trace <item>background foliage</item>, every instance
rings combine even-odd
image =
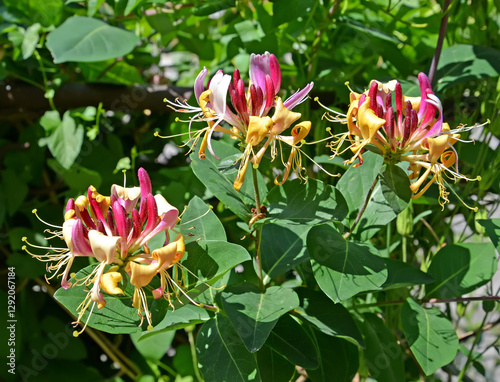
[[[3,279],[7,279],[7,266],[16,268],[16,370],[32,380],[70,380],[255,381],[342,381],[359,380],[381,381],[498,380],[498,280],[494,283],[499,244],[500,220],[493,218],[499,202],[500,74],[500,3],[496,1],[324,1],[306,0],[247,1],[66,0],[3,0],[0,4],[0,120],[0,243]],[[341,232],[353,222],[373,180],[383,164],[374,156],[361,167],[345,169],[341,160],[327,161],[330,151],[322,144],[307,147],[307,153],[331,172],[345,173],[341,180],[329,177],[308,163],[309,182],[289,181],[279,188],[264,180],[274,178],[272,165],[261,165],[262,197],[269,212],[262,229],[263,293],[249,255],[256,249],[247,226],[254,203],[251,185],[232,196],[223,186],[237,171],[229,165],[238,151],[224,138],[214,147],[224,161],[187,156],[182,137],[165,140],[154,137],[155,130],[166,136],[188,131],[161,99],[190,96],[194,78],[205,65],[212,74],[220,68],[229,73],[236,67],[246,74],[250,53],[273,52],[281,62],[284,94],[314,81],[312,95],[329,107],[346,112],[350,90],[363,91],[372,79],[402,81],[406,94],[420,94],[415,79],[418,72],[429,72],[445,14],[449,17],[442,51],[433,86],[443,103],[445,120],[452,126],[492,121],[474,134],[475,144],[457,144],[461,173],[482,177],[482,181],[451,185],[464,201],[480,209],[474,214],[454,197],[442,212],[437,202],[437,188],[431,190],[397,218],[401,205],[382,210],[371,204],[350,241],[343,240]],[[21,251],[23,236],[44,245],[43,225],[30,213],[34,207],[45,220],[60,225],[66,200],[82,194],[91,183],[103,193],[114,183],[123,184],[122,168],[129,170],[127,184],[136,184],[135,173],[140,166],[149,170],[154,188],[180,210],[189,203],[194,218],[208,203],[215,208],[199,233],[232,260],[213,260],[227,270],[244,261],[224,276],[225,289],[210,297],[223,312],[217,314],[189,305],[164,315],[151,333],[141,333],[133,323],[126,329],[94,326],[114,335],[91,329],[74,339],[67,324],[74,319],[53,297],[57,284],[44,282],[45,266]],[[312,99],[296,108],[313,124],[313,140],[327,137],[326,128],[343,129],[322,119],[323,110]],[[2,379],[16,380],[2,367]],[[469,300],[470,293],[491,299]],[[8,301],[5,288],[0,292],[2,301]]]

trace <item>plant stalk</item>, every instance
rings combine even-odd
[[[443,15],[440,26],[438,39],[436,49],[432,61],[429,71],[429,80],[431,84],[433,84],[435,75],[437,70],[438,63],[440,58],[442,47],[446,33],[447,26],[449,15],[448,8],[452,0],[445,0],[443,7]]]
[[[194,338],[193,331],[195,328],[194,324],[193,326],[189,326],[185,329],[187,333],[190,346],[193,364],[195,375],[198,382],[203,382],[203,379],[199,371],[198,363],[197,358],[196,351],[196,347]]]
[[[263,281],[262,265],[260,247],[262,235],[262,226],[258,226],[256,229],[255,250],[256,260],[257,273],[259,281],[259,286],[261,290],[265,289]],[[252,175],[253,179],[254,191],[256,205],[256,209],[255,214],[257,215],[261,213],[261,204],[260,195],[258,187],[257,171],[252,165]]]

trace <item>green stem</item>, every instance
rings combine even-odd
[[[475,337],[474,341],[469,352],[465,366],[461,369],[457,382],[461,382],[463,379],[468,368],[473,361],[473,353],[474,349],[479,342],[481,336],[482,330],[485,324],[487,318],[488,316],[488,312],[484,317],[481,324],[480,325]]]
[[[404,235],[402,237],[402,260],[405,264],[407,261],[407,237],[408,236]]]
[[[186,331],[187,333],[191,351],[192,358],[194,369],[195,375],[197,379],[199,382],[203,382],[203,379],[199,371],[197,358],[196,353],[196,347],[194,338],[193,331],[196,327],[193,325],[191,326],[186,327]]]
[[[265,289],[263,281],[262,265],[260,248],[262,235],[262,227],[260,224],[256,229],[255,251],[257,272],[259,280],[259,286],[261,290]],[[253,179],[254,191],[256,206],[256,214],[261,214],[261,204],[260,195],[258,187],[257,170],[252,166],[252,173]]]
[[[171,375],[175,377],[179,374],[176,371],[166,364],[161,362],[162,361],[157,361],[156,365],[162,368],[167,372],[171,374]]]
[[[365,199],[364,203],[359,212],[356,218],[356,219],[351,227],[349,232],[344,235],[345,240],[346,239],[350,236],[361,219],[362,216],[371,198],[372,194],[379,179],[379,176],[377,175],[371,186]]]
[[[443,303],[458,302],[481,301],[500,301],[500,296],[484,296],[480,297],[467,297],[447,299],[435,299],[437,298],[429,299],[422,299],[418,301],[421,303],[428,303],[432,304]],[[353,305],[346,308],[349,310],[352,310],[364,308],[368,308],[380,306],[393,305],[403,304],[407,300],[394,300],[390,301],[382,301],[373,303]]]
[[[36,58],[40,66],[40,70],[43,78],[45,94],[50,90],[45,72],[45,68],[43,64],[43,61],[38,51],[35,49],[33,53],[33,54]],[[47,98],[52,109],[53,110],[57,110],[53,101],[53,96],[49,97],[45,97]]]

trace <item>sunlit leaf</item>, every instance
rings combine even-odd
[[[306,244],[306,237],[311,227],[306,225],[291,225],[286,221],[281,222],[277,220],[275,223],[267,224],[263,225],[261,246],[262,258],[262,268],[267,274],[264,278],[265,285],[271,280],[283,274],[297,265],[305,261],[309,260]]]
[[[99,19],[77,16],[72,16],[65,21],[62,25],[50,32],[47,38],[47,46],[54,58],[54,63],[73,62],[92,62],[105,60],[120,57],[132,51],[139,41],[138,37],[132,32],[112,26]]]
[[[443,313],[436,308],[425,309],[409,297],[403,305],[401,312],[401,319],[403,330],[411,350],[425,374],[430,376],[441,367],[453,361],[456,355],[458,347],[458,337],[451,322],[445,317]]]
[[[428,273],[436,280],[433,283],[426,286],[426,293],[427,297],[443,298],[456,298],[472,291],[485,284],[491,280],[497,269],[497,260],[494,247],[491,243],[462,243],[460,244],[448,245],[440,249],[433,258],[431,264],[428,269]]]
[[[336,303],[349,298],[360,292],[377,289],[387,280],[387,267],[383,259],[372,252],[374,248],[368,245],[345,240],[331,225],[320,225],[312,228],[307,237],[307,243],[315,278],[323,292]]]
[[[269,334],[281,316],[290,310],[298,306],[299,300],[296,294],[290,289],[274,286],[267,288],[263,294],[259,288],[250,284],[241,284],[239,285],[229,286],[220,294],[224,309],[243,342],[249,351],[253,353],[260,349],[266,340]]]
[[[295,223],[313,225],[334,220],[342,221],[348,213],[346,201],[343,194],[333,187],[326,184],[318,180],[309,179],[307,183],[300,182],[297,178],[296,180],[288,181],[282,186],[276,186],[271,189],[267,197],[268,210],[270,219],[267,221],[273,221],[288,220]]]

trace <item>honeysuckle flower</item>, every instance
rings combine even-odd
[[[413,193],[412,199],[418,199],[436,181],[440,192],[439,201],[442,207],[449,201],[444,176],[454,181],[459,179],[472,180],[480,180],[480,177],[472,179],[458,172],[458,155],[453,145],[460,138],[460,134],[475,127],[461,126],[454,130],[450,130],[449,125],[443,122],[443,113],[441,101],[433,92],[428,78],[423,72],[418,75],[421,97],[407,97],[402,94],[401,84],[395,80],[383,84],[373,79],[368,90],[361,94],[351,92],[350,96],[351,102],[346,116],[337,113],[337,116],[327,115],[328,120],[347,123],[348,132],[334,135],[336,139],[329,144],[335,156],[347,151],[341,147],[347,140],[350,144],[348,148],[355,154],[346,163],[353,163],[357,158],[362,165],[362,153],[366,148],[381,154],[385,163],[394,164],[408,161],[410,173],[409,178],[414,181],[410,187]]]
[[[142,322],[145,317],[148,322],[148,329],[152,330],[152,322],[144,289],[155,277],[159,278],[161,286],[151,294],[155,298],[165,297],[172,306],[169,289],[175,288],[182,289],[182,271],[177,269],[176,275],[170,276],[167,270],[178,265],[184,254],[184,237],[174,228],[179,220],[179,211],[167,202],[162,195],[152,195],[152,188],[149,176],[142,167],[138,172],[140,187],[124,187],[113,185],[110,196],[103,196],[91,185],[86,194],[74,199],[70,199],[66,205],[65,220],[62,227],[50,226],[60,230],[50,231],[52,238],[60,238],[66,243],[66,248],[48,247],[49,252],[43,255],[30,254],[36,258],[48,263],[47,270],[52,274],[47,280],[61,276],[61,286],[66,289],[73,286],[82,286],[89,291],[77,309],[78,318],[74,325],[79,324],[87,309],[91,309],[83,331],[94,308],[103,309],[106,305],[105,295],[124,295],[120,285],[125,275],[130,278],[130,282],[135,288],[132,304],[137,310]],[[89,275],[72,283],[67,280],[75,257],[93,257],[98,263]],[[163,246],[152,251],[148,242],[162,232],[166,232]],[[170,233],[175,233],[175,239],[170,241]],[[29,244],[33,247],[44,248]]]
[[[199,157],[204,159],[206,146],[215,158],[219,159],[212,148],[211,137],[214,131],[225,133],[240,141],[244,147],[240,162],[239,170],[233,186],[238,191],[242,185],[250,161],[254,167],[258,167],[267,149],[271,147],[271,161],[278,156],[277,144],[284,143],[292,147],[289,159],[283,162],[285,169],[282,181],[275,180],[275,184],[283,184],[293,169],[301,179],[307,179],[302,174],[300,147],[310,130],[311,125],[308,121],[300,123],[293,128],[290,137],[282,134],[301,118],[301,114],[291,110],[306,99],[313,86],[313,81],[297,91],[284,101],[278,95],[281,85],[281,71],[277,58],[268,52],[261,55],[251,54],[249,65],[250,86],[246,87],[237,68],[231,76],[219,70],[208,83],[208,88],[203,85],[208,72],[205,67],[195,80],[194,91],[199,107],[194,107],[178,100],[174,102],[166,101],[175,111],[187,113],[197,113],[190,120],[189,134],[194,147],[199,138],[204,135],[199,150]],[[191,124],[196,121],[204,121],[209,125],[191,137]]]

